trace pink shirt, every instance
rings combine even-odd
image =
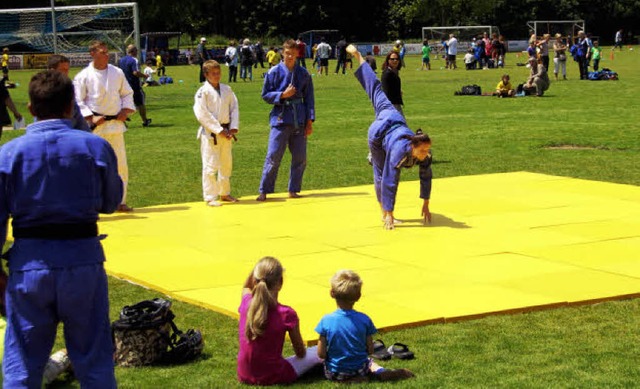
[[[290,307],[279,304],[274,308],[269,310],[267,325],[262,336],[253,341],[249,341],[245,334],[245,328],[247,312],[252,298],[251,293],[243,296],[239,311],[240,316],[239,325],[239,347],[237,372],[239,380],[248,384],[266,385],[290,383],[297,379],[297,374],[291,365],[281,356],[286,332],[294,328],[298,323],[298,317],[295,311]]]

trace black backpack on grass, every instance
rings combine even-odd
[[[453,95],[480,95],[482,94],[480,85],[467,85],[462,87],[460,91],[456,91]]]
[[[112,332],[115,349],[114,362],[120,366],[142,366],[162,363],[169,364],[186,362],[195,358],[200,355],[204,346],[204,342],[200,331],[191,329],[185,333],[179,330],[173,321],[175,316],[171,310],[171,302],[160,298],[156,298],[152,300],[145,300],[133,305],[124,307],[120,313],[120,318],[112,323]]]

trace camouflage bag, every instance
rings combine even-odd
[[[125,306],[120,313],[120,319],[112,322],[112,330],[115,349],[114,359],[116,364],[122,366],[144,366],[163,361],[168,348],[171,342],[171,333],[174,315],[170,308],[172,302],[159,298],[151,300],[146,300],[130,306]]]

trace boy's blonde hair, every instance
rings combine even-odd
[[[208,60],[203,63],[203,69],[202,67],[203,73],[204,74],[208,74],[211,70],[216,69],[221,69],[221,67],[219,63],[217,61],[213,60]]]
[[[354,303],[361,297],[361,289],[363,282],[358,274],[351,270],[339,270],[331,279],[331,288],[332,294],[335,299]]]
[[[248,308],[245,329],[246,337],[251,341],[262,335],[266,326],[269,308],[277,305],[277,301],[270,292],[280,285],[281,285],[283,276],[283,268],[280,262],[276,258],[267,256],[261,259],[254,268],[253,273],[253,280],[252,299]]]

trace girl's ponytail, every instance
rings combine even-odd
[[[283,268],[279,261],[275,258],[271,257],[263,257],[255,267],[253,272],[254,282],[254,286],[252,290],[252,299],[247,312],[245,331],[246,337],[251,341],[262,335],[266,326],[268,317],[269,309],[278,303],[270,291],[282,283]]]

